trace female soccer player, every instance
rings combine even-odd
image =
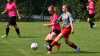
[[[61,32],[60,24],[58,23],[57,22],[59,16],[57,15],[57,11],[55,7],[52,5],[51,4],[48,8],[49,14],[51,14],[50,19],[50,24],[44,24],[45,26],[49,26],[50,27],[51,25],[52,29],[50,30],[52,30],[47,36],[45,39],[46,42],[50,45],[54,38],[55,37]],[[59,49],[60,48],[60,44],[57,43],[55,46]],[[48,54],[50,50],[48,48]]]
[[[59,18],[62,18],[63,26],[63,28],[61,32],[54,40],[49,46],[48,49],[51,49],[52,49],[52,48],[62,37],[63,35],[66,43],[67,44],[71,47],[74,48],[78,53],[80,50],[80,48],[68,39],[70,38],[69,35],[74,32],[73,21],[72,15],[71,15],[70,11],[70,7],[68,5],[64,4],[62,7],[62,12],[63,12]],[[53,50],[51,50],[51,51],[52,51]],[[49,52],[50,52],[50,51],[49,50]]]
[[[5,9],[2,13],[2,14],[7,13],[9,17],[8,19],[8,23],[6,29],[6,34],[0,37],[4,38],[7,37],[10,29],[9,27],[12,26],[14,27],[19,37],[20,37],[20,31],[18,27],[17,26],[16,22],[17,14],[20,20],[20,17],[18,11],[16,7],[16,3],[12,0],[7,0],[8,4],[7,2]]]
[[[87,7],[89,16],[88,21],[90,25],[90,28],[94,28],[94,26],[96,26],[94,22],[96,20],[94,19],[95,13],[95,4],[94,0],[88,0],[88,6]]]

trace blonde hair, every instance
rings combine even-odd
[[[51,8],[53,12],[57,13],[58,14],[57,6],[56,8],[54,5],[51,5],[47,8]]]

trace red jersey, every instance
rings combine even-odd
[[[59,16],[55,14],[51,16],[50,17],[50,23],[53,24],[52,27],[52,31],[55,30],[61,30],[60,26],[61,25],[57,23],[58,18]]]

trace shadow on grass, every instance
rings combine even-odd
[[[67,51],[58,51],[60,52],[56,52],[52,54],[75,54],[77,52],[69,51],[65,52]],[[100,53],[99,51],[80,51],[80,54],[93,54]]]
[[[39,36],[22,36],[19,38],[39,38]]]

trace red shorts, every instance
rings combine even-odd
[[[63,35],[65,39],[65,40],[69,40],[68,39],[71,32],[71,27],[67,27],[69,28],[63,28],[62,32],[61,32]]]

